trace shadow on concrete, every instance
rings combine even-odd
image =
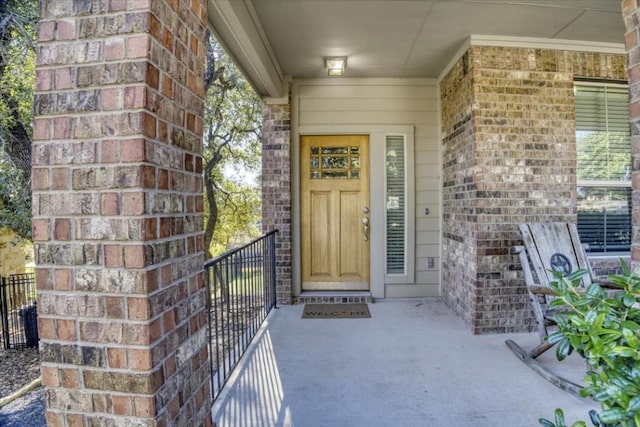
[[[273,313],[213,408],[214,419],[219,427],[262,426],[352,426],[443,426],[470,427],[495,426],[524,427],[537,426],[539,417],[552,418],[556,407],[564,408],[569,424],[579,419],[586,420],[590,409],[599,407],[596,403],[570,395],[549,383],[525,366],[503,343],[508,337],[528,348],[536,343],[538,334],[518,334],[474,336],[438,298],[375,303],[370,305],[372,319],[301,319],[302,306],[285,306]],[[577,357],[561,363],[556,361],[550,351],[542,360],[567,378],[580,382],[586,367]]]

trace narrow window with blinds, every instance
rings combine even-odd
[[[631,159],[628,89],[619,85],[575,85],[576,142],[577,146],[577,189],[578,229],[582,243],[588,244],[592,252],[612,252],[629,251],[631,240]]]
[[[386,275],[406,274],[406,232],[407,228],[405,170],[405,137],[401,135],[386,135],[386,142],[386,265]]]

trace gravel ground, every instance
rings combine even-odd
[[[5,350],[0,348],[0,398],[4,397],[16,391],[40,376],[39,363],[39,356],[37,348]]]
[[[0,399],[18,390],[40,376],[39,365],[39,357],[37,349],[7,350],[0,349]],[[0,408],[0,427],[40,427],[46,425],[44,414],[44,390],[40,388]]]

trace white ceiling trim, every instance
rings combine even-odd
[[[208,13],[211,29],[218,40],[246,76],[259,95],[277,98],[286,96],[288,88],[279,65],[250,0],[208,0]]]
[[[440,82],[449,72],[458,61],[471,46],[515,47],[522,48],[544,49],[574,51],[603,53],[608,54],[626,54],[626,52],[624,44],[615,43],[595,42],[571,40],[536,38],[513,37],[482,35],[471,35],[465,41],[440,74],[437,80]]]
[[[437,80],[434,78],[408,77],[339,77],[327,77],[325,78],[311,78],[295,79],[294,84],[298,86],[342,86],[346,85],[351,86],[369,86],[388,85],[390,84],[398,86],[416,86],[433,85],[437,84]]]
[[[528,48],[561,50],[618,54],[626,54],[624,44],[620,43],[612,43],[589,41],[568,40],[541,38],[511,37],[483,35],[471,35],[469,38],[470,45],[487,46]]]

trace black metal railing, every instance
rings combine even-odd
[[[0,319],[2,334],[2,341],[4,349],[12,349],[30,347],[36,347],[38,343],[38,338],[35,275],[28,272],[28,274],[18,274],[0,278]]]
[[[276,307],[276,269],[275,246],[277,229],[264,235],[239,248],[230,251],[210,261],[205,264],[208,293],[210,354],[212,386],[212,399],[216,399],[253,338],[271,310]]]

